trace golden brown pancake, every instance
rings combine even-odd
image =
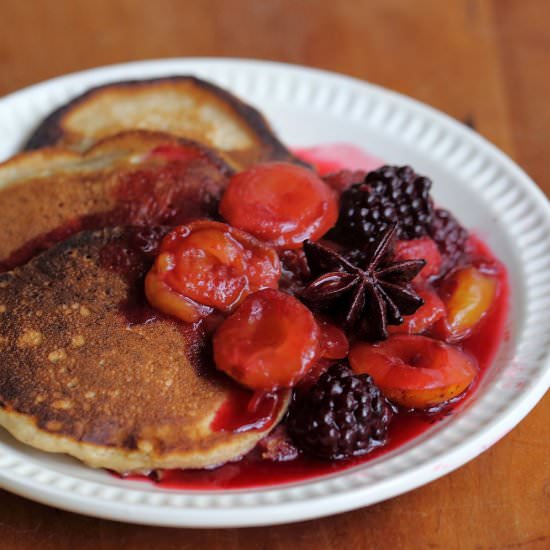
[[[261,113],[222,88],[193,76],[173,76],[162,78],[111,83],[94,88],[75,98],[52,113],[41,123],[30,138],[25,148],[32,149],[54,145],[61,145],[81,152],[97,141],[121,131],[131,129],[142,129],[167,132],[198,141],[216,149],[236,168],[243,168],[258,162],[274,160],[292,161],[296,160],[279,140]]]
[[[103,467],[121,472],[138,471],[160,468],[199,468],[223,463],[247,453],[270,430],[270,426],[240,432],[223,427],[223,405],[243,393],[234,382],[212,368],[204,334],[145,308],[141,283],[157,243],[164,231],[160,229],[112,228],[94,232],[82,232],[36,257],[24,266],[0,276],[0,423],[19,440],[44,451],[67,453],[94,467]],[[273,426],[282,417],[288,402],[288,394],[283,394],[275,408]]]
[[[118,225],[146,225],[163,224],[176,225],[198,217],[208,217],[217,215],[217,204],[233,170],[213,151],[197,143],[156,132],[130,131],[105,139],[83,155],[62,149],[46,149],[20,154],[0,165],[0,225],[2,232],[0,243],[0,269],[6,270],[22,264],[37,253],[81,230],[89,230]]]

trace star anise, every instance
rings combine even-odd
[[[424,303],[409,283],[427,263],[423,259],[392,262],[393,246],[397,232],[397,224],[395,224],[365,248],[361,255],[361,266],[356,265],[341,254],[321,243],[308,241],[304,242],[304,250],[312,275],[316,278],[302,291],[302,298],[311,304],[328,305],[345,305],[344,322],[346,328],[369,340],[380,340],[388,337],[387,325],[401,325],[404,315],[411,315]]]

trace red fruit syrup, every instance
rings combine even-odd
[[[271,427],[277,417],[280,410],[281,402],[280,394],[277,392],[252,392],[244,388],[240,388],[233,391],[230,398],[226,400],[217,412],[210,426],[213,431],[228,431],[240,433],[255,430],[265,430]]]

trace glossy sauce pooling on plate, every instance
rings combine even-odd
[[[272,426],[280,409],[280,396],[277,392],[265,393],[254,393],[243,388],[234,389],[230,399],[226,400],[218,411],[210,426],[213,431],[243,432],[252,430],[267,429]]]

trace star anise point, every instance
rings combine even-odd
[[[360,265],[356,265],[343,255],[326,244],[308,241],[304,242],[304,251],[313,279],[303,291],[302,297],[307,303],[323,305],[332,304],[338,307],[338,302],[346,301],[347,309],[344,315],[344,324],[348,330],[358,333],[362,337],[373,340],[385,339],[388,335],[387,324],[397,325],[403,323],[403,316],[413,314],[423,303],[410,284],[413,278],[419,273],[426,263],[424,259],[399,261],[393,262],[393,247],[397,234],[397,226],[394,224],[374,241],[368,245],[362,253],[364,259]]]

